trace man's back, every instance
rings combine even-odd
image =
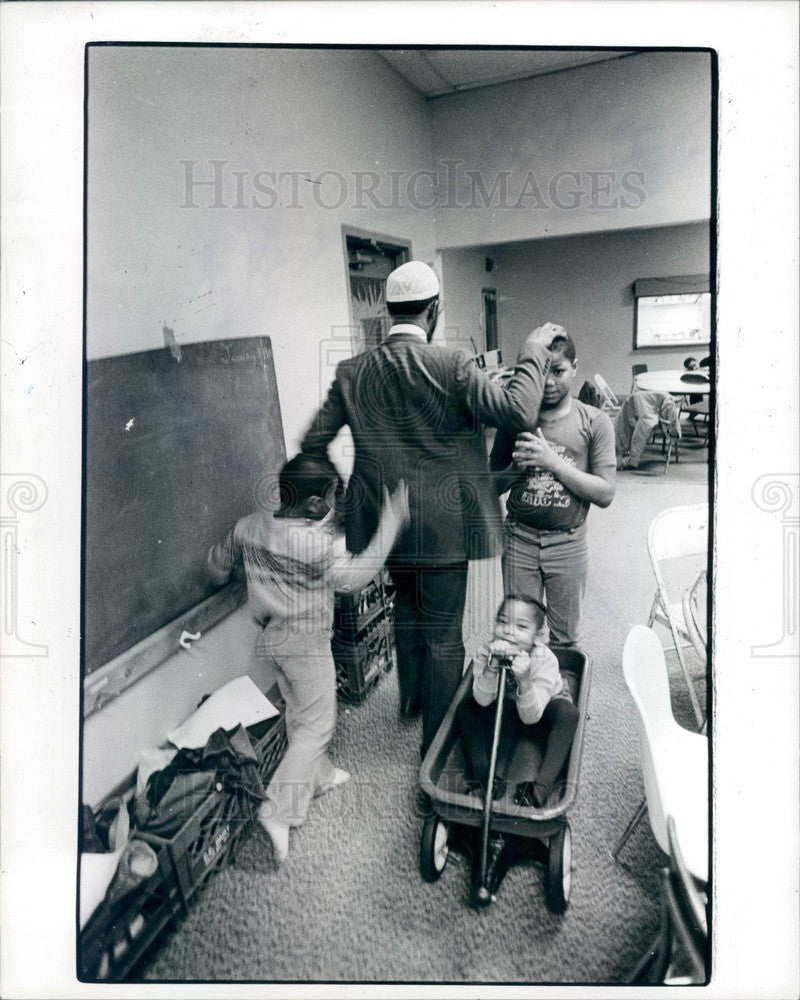
[[[350,551],[361,551],[376,527],[383,486],[393,487],[402,477],[410,486],[411,525],[398,542],[395,554],[409,564],[444,565],[495,554],[499,547],[501,514],[488,471],[486,450],[477,412],[492,424],[511,418],[508,402],[503,392],[488,391],[482,379],[476,383],[476,367],[463,352],[443,345],[427,344],[413,334],[397,333],[376,349],[340,363],[329,398],[302,443],[303,452],[323,450],[342,424],[350,426],[355,446],[354,464],[345,499],[346,540]]]

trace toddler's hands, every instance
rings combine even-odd
[[[490,644],[490,660],[496,660],[511,659],[517,650],[517,647],[503,639],[493,639]],[[495,665],[495,670],[499,668]]]
[[[527,680],[531,674],[531,661],[530,654],[524,650],[519,650],[513,657],[511,664],[511,669],[518,683]]]

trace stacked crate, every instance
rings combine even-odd
[[[355,705],[363,702],[369,691],[382,675],[390,670],[395,662],[393,589],[389,575],[385,569],[360,591],[336,593],[332,650],[336,670],[338,695],[344,701]]]
[[[158,868],[153,876],[111,908],[100,906],[81,931],[79,942],[80,981],[119,982],[135,978],[168,929],[187,913],[191,903],[211,876],[232,859],[236,845],[249,830],[253,818],[250,804],[216,786],[171,838],[160,837],[143,830],[132,830],[131,835],[150,844],[158,857]],[[284,753],[287,745],[283,699],[276,685],[266,694],[280,714],[247,729],[258,759],[258,767],[265,789]],[[128,799],[133,792],[130,788],[121,798]]]

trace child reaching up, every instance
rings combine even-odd
[[[569,754],[579,715],[559,670],[556,656],[536,638],[544,620],[545,608],[532,596],[510,594],[505,596],[498,610],[492,638],[473,662],[473,697],[462,702],[457,713],[469,772],[468,787],[470,791],[486,788],[495,716],[499,668],[502,661],[506,662],[513,677],[507,684],[492,798],[500,798],[505,794],[507,774],[516,744],[526,728],[532,727],[543,735],[546,741],[543,759],[538,774],[516,786],[514,801],[519,805],[542,807],[548,804],[557,778]]]
[[[238,560],[244,563],[250,607],[261,630],[258,653],[274,670],[284,701],[288,748],[272,778],[257,817],[272,841],[275,862],[279,864],[288,856],[290,828],[302,825],[312,799],[346,782],[349,772],[335,767],[326,753],[336,724],[336,679],[331,643],[335,591],[359,589],[375,577],[409,519],[407,487],[402,481],[391,495],[384,489],[384,503],[377,531],[367,548],[355,557],[348,552],[334,516],[334,503],[342,488],[336,468],[325,458],[302,454],[285,463],[279,475],[280,508],[272,515],[263,510],[240,519],[224,541],[212,548],[207,561],[210,574],[219,583],[226,582]]]

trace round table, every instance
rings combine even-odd
[[[645,391],[658,391],[678,395],[708,395],[711,390],[711,381],[704,382],[681,379],[687,373],[685,369],[675,370],[656,370],[644,372],[635,377],[635,389]]]

